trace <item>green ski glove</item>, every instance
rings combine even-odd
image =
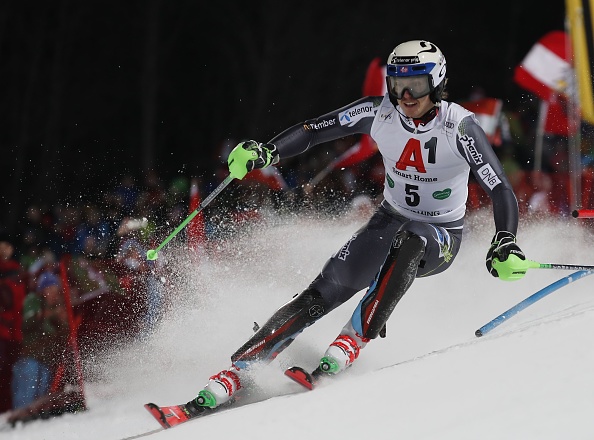
[[[509,281],[521,279],[526,273],[526,265],[522,264],[525,259],[525,255],[516,243],[516,237],[512,233],[505,231],[499,231],[494,236],[489,250],[486,257],[486,265],[488,270],[494,277],[498,277],[503,280]],[[493,261],[497,260],[497,269],[494,268]]]
[[[255,169],[265,168],[271,165],[278,163],[279,159],[279,155],[276,146],[272,144],[264,144],[251,140],[239,143],[230,153],[227,161],[230,174],[234,177],[241,180],[249,172]]]

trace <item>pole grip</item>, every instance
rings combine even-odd
[[[500,260],[494,257],[492,264],[493,268],[498,271],[499,277],[503,280],[516,280],[522,278],[528,269],[548,269],[571,270],[594,270],[594,265],[561,264],[555,263],[541,263],[531,260],[522,260],[513,254],[508,256],[508,260],[504,262],[498,261]]]

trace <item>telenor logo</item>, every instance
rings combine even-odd
[[[375,114],[374,108],[371,104],[364,103],[353,107],[339,113],[339,117],[340,125],[342,126],[346,125],[351,126],[355,125],[358,121],[365,117],[373,117]]]

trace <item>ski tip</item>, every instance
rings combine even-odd
[[[314,386],[314,380],[311,374],[306,371],[303,368],[296,366],[289,368],[285,371],[285,375],[294,381],[298,383],[309,390],[313,390]]]
[[[162,427],[166,429],[171,427],[171,426],[167,421],[165,415],[159,406],[153,403],[148,403],[144,405],[144,406],[155,419],[160,423]]]

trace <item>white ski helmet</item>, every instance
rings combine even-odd
[[[386,69],[387,73],[386,82],[391,101],[396,107],[398,99],[402,99],[404,91],[408,90],[416,99],[429,94],[432,102],[437,103],[441,100],[446,81],[446,60],[439,48],[431,42],[424,40],[413,40],[397,45],[388,57]]]

